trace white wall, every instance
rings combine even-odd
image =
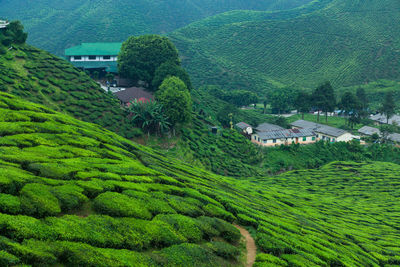
[[[108,62],[113,61],[117,61],[117,56],[111,56],[110,59],[104,59],[103,56],[96,56],[96,59],[89,59],[89,56],[81,56],[81,59],[75,59],[74,56],[70,56],[70,62],[76,62],[95,61]]]

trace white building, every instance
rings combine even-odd
[[[9,22],[1,20],[0,21],[0,29],[6,28],[9,24]]]

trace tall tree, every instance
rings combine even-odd
[[[279,114],[286,112],[293,108],[295,97],[296,94],[292,91],[294,90],[290,88],[281,88],[283,89],[272,91],[269,95],[269,101],[271,105],[272,111]]]
[[[161,103],[172,127],[174,130],[177,124],[187,123],[191,120],[192,110],[192,102],[190,94],[184,82],[176,77],[172,76],[165,79],[156,94],[156,100]]]
[[[359,123],[360,121],[360,116],[359,114],[361,109],[361,105],[356,96],[351,92],[347,92],[342,95],[341,101],[339,103],[339,107],[343,110],[345,115],[346,115],[348,123],[351,128],[353,128],[354,124]]]
[[[136,83],[140,80],[145,82],[150,86],[157,68],[162,64],[166,62],[170,62],[176,65],[180,65],[179,55],[177,50],[173,43],[166,37],[162,37],[157,35],[146,35],[142,36],[136,37],[133,36],[128,38],[122,45],[120,53],[118,57],[118,70],[121,75],[133,79]]]
[[[359,114],[361,118],[366,118],[368,115],[368,98],[366,94],[365,89],[361,87],[359,87],[356,92],[356,95],[361,108]]]
[[[394,93],[391,91],[390,91],[386,93],[384,101],[382,104],[381,109],[380,108],[381,113],[385,115],[387,119],[387,123],[389,123],[389,119],[395,114],[396,105],[394,101]]]
[[[333,112],[335,107],[336,107],[336,101],[334,91],[332,86],[330,82],[324,82],[326,83],[322,84],[315,89],[312,95],[312,100],[313,104],[318,110],[318,114],[317,121],[319,122],[320,111],[326,112],[325,113],[327,122],[328,112]]]
[[[304,114],[305,112],[309,112],[311,108],[311,97],[308,93],[304,91],[300,91],[297,95],[297,96],[294,102],[295,107],[298,111],[302,113],[302,119],[304,119]]]

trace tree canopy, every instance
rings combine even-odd
[[[336,105],[336,101],[335,97],[334,90],[330,82],[325,82],[316,88],[312,94],[312,100],[313,104],[318,110],[318,115],[317,119],[319,122],[319,112],[321,109],[324,113],[325,111],[326,119],[327,121],[327,113],[329,112],[333,112]]]
[[[120,53],[118,57],[118,69],[120,74],[125,77],[132,79],[136,82],[143,81],[150,85],[151,85],[153,79],[157,68],[159,68],[164,62],[170,62],[176,65],[180,65],[180,62],[178,52],[175,46],[167,37],[163,37],[156,35],[144,35],[137,37],[133,36],[128,38],[122,45]]]
[[[307,92],[301,91],[300,91],[297,96],[294,102],[294,105],[297,110],[302,113],[302,119],[304,119],[304,113],[309,111],[311,108],[311,97]]]
[[[173,127],[180,123],[185,123],[191,121],[192,109],[192,102],[190,94],[184,82],[177,77],[173,76],[165,79],[156,94],[156,100],[160,102],[163,106],[166,114],[172,127]]]
[[[4,32],[3,36],[0,35],[0,40],[3,45],[8,46],[12,44],[12,43],[17,44],[24,44],[28,36],[28,34],[24,32],[24,28],[20,21],[12,21],[7,27]]]
[[[387,123],[388,123],[390,118],[395,114],[395,111],[396,105],[394,101],[394,93],[391,91],[390,91],[386,93],[384,101],[382,104],[381,109],[381,113],[385,115],[387,119]]]
[[[156,69],[152,82],[152,91],[157,91],[165,78],[172,76],[178,77],[180,79],[184,82],[186,86],[189,91],[192,89],[192,86],[190,78],[186,71],[180,66],[175,63],[177,62],[172,62],[168,61],[168,62],[163,63]]]

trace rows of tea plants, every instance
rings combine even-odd
[[[387,266],[400,264],[399,214],[400,166],[390,163],[370,163],[336,162],[317,170],[293,171],[279,176],[254,179],[244,177],[240,180],[216,175],[167,157],[149,148],[137,145],[96,125],[82,122],[42,106],[24,101],[8,94],[0,93],[0,248],[0,263],[5,266],[21,264],[41,265],[134,266],[240,266],[243,259],[240,233],[231,223],[236,223],[247,227],[255,238],[258,249],[256,266]]]

